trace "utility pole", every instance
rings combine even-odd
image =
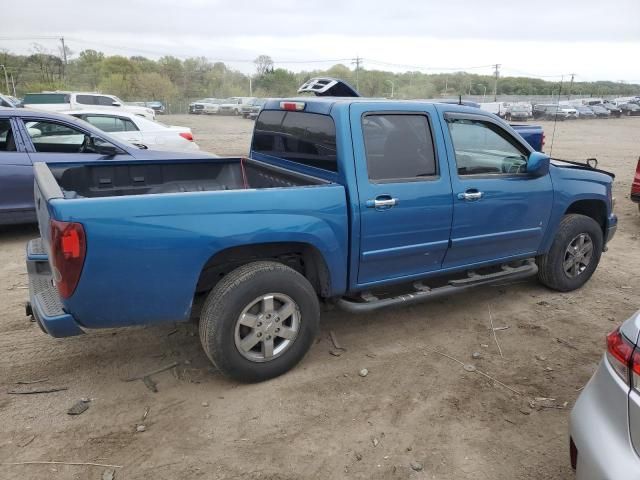
[[[66,74],[67,58],[67,54],[64,37],[60,38],[62,49],[63,61],[62,72],[62,76],[63,80],[65,80]]]
[[[7,71],[5,65],[0,64],[0,67],[4,70],[4,74],[6,87],[6,92],[9,96],[10,95],[9,84]]]
[[[570,83],[568,90],[568,100],[570,99],[572,91],[572,87],[574,82],[574,78],[576,74],[574,73],[571,74],[571,78]]]
[[[356,90],[359,91],[359,73],[360,65],[362,62],[362,58],[358,56],[350,63],[355,64],[356,68],[355,67],[356,79]]]
[[[390,80],[389,79],[385,80],[385,83],[387,83],[387,82],[391,84],[391,93],[390,97],[393,98],[394,96],[394,84],[393,80]]]
[[[13,92],[13,96],[17,98],[15,85],[13,74],[12,72],[11,77],[11,81]]]
[[[495,68],[494,73],[495,77],[494,84],[494,102],[498,101],[497,100],[497,87],[499,75],[499,69],[501,65],[502,64],[495,64],[494,66]]]

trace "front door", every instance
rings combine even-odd
[[[452,200],[451,187],[445,157],[437,154],[444,151],[442,136],[437,134],[440,126],[433,106],[416,103],[410,111],[397,111],[397,105],[355,103],[350,108],[360,214],[360,250],[357,282],[359,287],[405,278],[409,279],[440,268],[448,246],[452,214]]]
[[[453,268],[534,255],[538,250],[551,213],[553,195],[550,175],[534,177],[525,171],[529,152],[528,148],[492,118],[480,115],[446,113],[445,117],[446,125],[444,129],[450,158],[450,169],[453,191],[453,221],[451,235],[451,245],[444,262],[444,268]]]
[[[62,121],[46,119],[38,119],[27,117],[22,119],[25,135],[26,147],[33,163],[42,161],[56,163],[90,162],[95,160],[132,158],[126,153],[110,156],[98,153],[91,147],[91,132],[85,131],[74,125],[68,124]],[[109,143],[105,140],[99,139],[99,141]]]

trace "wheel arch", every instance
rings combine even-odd
[[[607,207],[605,201],[598,199],[583,199],[575,201],[571,204],[569,206],[564,213],[564,215],[571,214],[579,214],[587,216],[595,220],[600,226],[603,233],[603,237],[606,237],[607,219]]]
[[[311,244],[303,242],[266,242],[231,247],[220,251],[211,256],[202,267],[196,286],[196,295],[209,291],[229,272],[248,263],[264,260],[276,261],[292,268],[307,278],[318,295],[322,297],[330,297],[332,289],[330,272],[326,260],[318,248]]]

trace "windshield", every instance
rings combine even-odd
[[[512,111],[517,112],[527,112],[528,110],[528,108],[524,106],[514,106],[513,108],[512,106]]]

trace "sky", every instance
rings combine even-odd
[[[502,76],[533,76],[552,80],[575,73],[577,81],[607,80],[640,83],[640,0],[367,0],[329,0],[308,2],[299,0],[112,0],[105,2],[94,0],[31,0],[27,3],[4,0],[0,49],[29,54],[35,41],[53,51],[57,50],[61,35],[76,56],[83,49],[92,48],[110,54],[141,55],[156,59],[165,54],[180,57],[203,56],[213,61],[222,61],[246,74],[254,71],[253,61],[260,53],[272,56],[276,66],[296,71],[326,68],[336,63],[348,65],[357,57],[362,58],[362,68],[398,71],[415,70],[427,73],[463,70],[480,74],[493,74],[493,64],[499,64]]]

